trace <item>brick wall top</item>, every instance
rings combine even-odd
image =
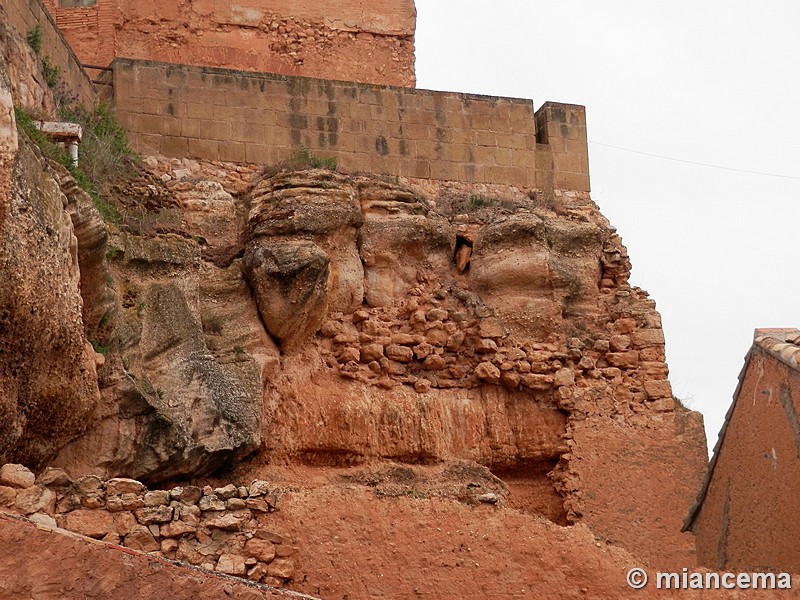
[[[341,169],[421,178],[510,184],[528,188],[537,185],[537,118],[547,135],[539,143],[549,155],[547,159],[567,176],[554,180],[558,187],[588,191],[588,162],[585,158],[585,118],[582,107],[547,103],[536,117],[531,100],[414,89],[124,59],[114,60],[114,95],[120,120],[130,131],[133,143],[142,152],[157,152],[167,155],[270,165],[289,158],[302,146],[324,157],[335,157]],[[563,126],[549,122],[563,118]]]

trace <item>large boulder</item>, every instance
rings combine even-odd
[[[261,368],[241,350],[234,364],[214,354],[206,342],[198,299],[199,292],[200,250],[196,242],[173,235],[163,235],[152,238],[124,235],[114,240],[122,256],[116,260],[123,286],[123,303],[115,331],[117,348],[103,371],[103,402],[100,415],[87,433],[60,453],[57,464],[74,474],[124,475],[150,482],[189,475],[207,473],[256,449],[260,443]]]

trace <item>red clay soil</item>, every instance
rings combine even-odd
[[[800,598],[800,592],[789,590],[658,590],[651,584],[641,591],[628,588],[626,577],[630,568],[643,567],[653,577],[655,569],[620,545],[599,537],[585,524],[563,527],[537,514],[525,513],[525,501],[515,506],[510,495],[503,506],[481,504],[474,506],[457,501],[459,481],[442,481],[437,467],[414,466],[415,478],[402,487],[386,475],[392,470],[382,463],[357,469],[267,465],[255,463],[241,463],[231,476],[239,482],[262,477],[286,489],[277,512],[270,514],[270,529],[288,539],[294,547],[295,579],[287,588],[329,600],[403,599],[537,599],[720,598]],[[206,478],[194,483],[220,486],[225,480]],[[476,480],[473,472],[460,483]],[[687,563],[689,571],[706,572]],[[793,576],[793,582],[800,586],[800,576]]]
[[[542,518],[512,510],[486,505],[471,507],[450,499],[423,499],[408,497],[382,498],[362,487],[326,487],[286,494],[280,511],[274,514],[276,527],[298,543],[296,582],[291,588],[327,599],[422,598],[489,598],[571,599],[576,598],[659,598],[696,597],[711,598],[768,597],[800,597],[793,592],[715,590],[711,591],[633,590],[626,585],[627,571],[642,564],[623,549],[596,538],[586,526],[561,527]]]
[[[0,565],[0,600],[103,600],[122,598],[141,600],[173,600],[222,599],[253,600],[302,598],[307,597],[184,566],[179,566],[164,560],[59,530],[50,530],[26,521],[0,514],[0,548],[6,549]]]

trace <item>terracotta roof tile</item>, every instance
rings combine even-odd
[[[774,356],[789,366],[800,370],[800,330],[793,328],[766,328],[764,329],[756,329],[754,336],[754,344],[763,350]]]

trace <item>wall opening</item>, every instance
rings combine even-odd
[[[530,514],[540,515],[559,525],[565,526],[570,525],[564,507],[564,500],[561,494],[557,491],[549,474],[556,466],[560,460],[557,456],[536,461],[523,461],[509,467],[493,468],[492,473],[506,484],[510,492],[507,501],[508,507]]]

